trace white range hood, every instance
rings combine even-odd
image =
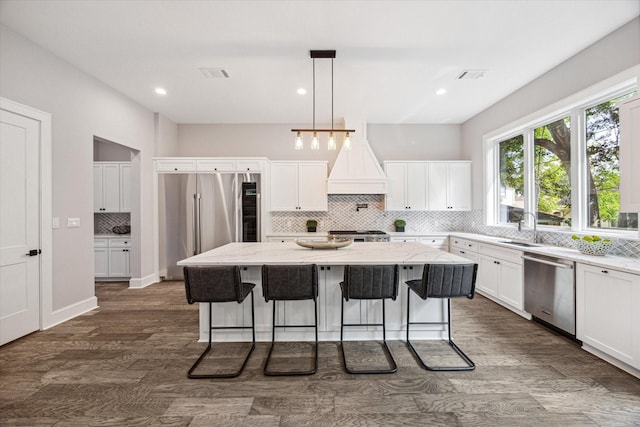
[[[370,147],[366,138],[366,125],[362,125],[362,132],[351,135],[351,149],[341,148],[328,179],[328,194],[386,194],[388,180],[378,161]]]

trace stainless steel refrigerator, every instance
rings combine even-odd
[[[260,175],[244,173],[201,173],[197,174],[159,174],[159,188],[161,196],[160,217],[160,270],[165,279],[183,279],[182,268],[176,265],[178,261],[202,252],[233,242],[254,242],[260,240]]]

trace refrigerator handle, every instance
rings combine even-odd
[[[194,234],[193,238],[194,244],[194,255],[201,253],[200,218],[200,194],[194,194],[193,207],[193,230]]]

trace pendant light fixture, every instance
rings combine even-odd
[[[312,133],[311,150],[319,150],[320,146],[318,138],[318,133],[329,133],[328,146],[328,150],[336,150],[337,147],[334,133],[345,133],[345,138],[343,144],[346,149],[351,149],[350,133],[356,132],[352,129],[334,129],[333,106],[333,61],[336,56],[336,50],[310,50],[310,56],[313,61],[313,108],[312,129],[292,129],[296,134],[294,149],[298,150],[302,150],[304,145],[302,135],[304,133]],[[315,59],[331,59],[331,129],[317,129],[315,126]]]

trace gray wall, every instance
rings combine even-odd
[[[462,124],[463,158],[473,160],[473,209],[483,209],[483,171],[482,166],[483,157],[482,136],[488,133],[539,110],[640,63],[640,17],[632,21],[577,54],[540,77]]]
[[[152,157],[154,153],[155,130],[153,113],[7,28],[0,25],[0,49],[2,53],[0,64],[0,96],[52,114],[53,217],[61,217],[61,223],[66,225],[66,217],[80,217],[81,228],[61,228],[53,230],[53,300],[54,310],[65,308],[94,296],[93,233],[93,176],[94,136],[118,143],[135,151],[134,161],[132,221],[134,248],[132,263],[132,274],[135,279],[153,274],[152,246],[153,242],[152,217]]]
[[[282,124],[178,124],[178,155],[183,156],[252,156],[267,157],[272,160],[328,160],[331,168],[339,151],[328,151],[323,147],[317,151],[312,151],[307,147],[311,139],[306,138],[307,149],[298,151],[293,149],[295,135],[290,130],[302,125]],[[404,125],[371,124],[367,125],[367,136],[371,147],[380,162],[387,160],[452,160],[465,159],[462,155],[461,125],[444,125],[416,124]]]

